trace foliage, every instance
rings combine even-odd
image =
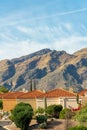
[[[39,114],[37,115],[43,114],[45,110],[43,109],[45,108],[38,107],[38,108],[35,112],[35,114]]]
[[[58,118],[59,116],[59,114],[62,109],[62,105],[54,105],[56,104],[48,106],[46,110],[47,114],[52,115],[50,116],[54,117]]]
[[[87,130],[87,127],[83,126],[76,126],[74,127],[68,129],[70,130]]]
[[[79,94],[77,94],[76,99],[78,105],[79,102]]]
[[[33,114],[33,110],[30,104],[24,103],[20,103],[18,104],[17,104],[12,112],[13,116],[13,119],[17,127],[21,128],[21,130],[28,130],[29,124],[31,121]]]
[[[3,109],[3,102],[4,101],[0,100],[0,109]]]
[[[13,122],[14,122],[14,118],[12,114],[9,116],[9,119]]]
[[[71,113],[70,109],[66,108],[64,109],[60,112],[60,116],[58,116],[62,119],[66,119],[68,115],[68,118],[70,118],[70,111]]]
[[[47,124],[48,123],[44,122],[40,124],[39,124],[38,128],[41,129],[46,129],[47,125]]]
[[[3,86],[0,86],[0,92],[6,93],[7,91],[8,93],[8,89]]]
[[[11,112],[9,116],[9,118],[13,123],[14,121],[14,117],[12,113],[12,109]]]
[[[76,114],[75,119],[79,121],[80,122],[87,122],[87,105],[84,107]]]
[[[45,122],[47,122],[47,116],[43,115],[39,115],[37,116],[36,117],[37,123],[40,123],[38,124]]]
[[[9,112],[7,111],[5,112],[3,112],[3,116],[8,116],[9,114]]]

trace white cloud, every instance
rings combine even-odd
[[[43,44],[43,43],[32,41],[27,41],[29,40],[24,41],[20,41],[16,43],[12,43],[2,44],[4,45],[0,44],[0,59],[6,59],[10,58],[10,59],[18,57],[29,54],[42,49],[44,48],[48,48],[55,49],[61,51],[59,50],[64,50],[68,52],[68,53],[72,53],[76,51],[77,50],[81,49],[83,46],[83,43],[87,43],[87,41],[87,37],[77,36],[70,36],[70,37],[59,39],[61,40],[57,40],[53,43],[52,44],[48,43]],[[84,46],[85,48],[87,44],[85,45]]]
[[[47,44],[43,44],[34,42],[24,41],[20,41],[17,43],[8,43],[0,44],[0,59],[10,59],[18,57],[29,54],[44,48],[49,48],[51,47]]]
[[[84,36],[79,33],[78,32],[71,23],[62,23],[58,25],[54,25],[50,26],[46,25],[42,26],[43,25],[32,27],[28,27],[20,25],[14,26],[14,28],[9,28],[9,31],[7,27],[7,29],[0,32],[0,40],[2,37],[3,41],[3,42],[0,43],[0,59],[5,59],[18,57],[29,54],[33,52],[37,51],[44,48],[49,48],[57,50],[64,50],[68,52],[68,53],[72,53],[75,52],[75,51],[87,46],[87,36]],[[81,26],[80,28],[84,30],[86,29],[85,26]],[[26,36],[25,38],[24,40],[24,36]],[[15,32],[14,30],[15,28]]]
[[[78,36],[80,35],[75,36],[77,35],[71,35],[73,36],[69,36],[65,38],[65,37],[61,39],[54,42],[54,48],[58,49],[59,50],[65,50],[69,53],[71,53],[75,52],[75,51],[80,49],[84,47],[82,46],[87,47],[87,37],[83,36]],[[86,43],[86,44],[85,45],[85,43]]]

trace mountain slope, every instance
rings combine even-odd
[[[29,90],[30,90],[32,86],[33,90],[36,86],[37,89],[41,89],[50,90],[54,88],[61,87],[68,89],[71,87],[76,91],[83,89],[85,86],[86,88],[87,80],[87,48],[83,48],[85,49],[80,50],[72,55],[69,54],[64,51],[59,51],[47,49],[44,49],[26,56],[21,57],[10,60],[4,60],[0,61],[0,84],[5,86],[12,90],[19,90],[23,88],[25,88]]]

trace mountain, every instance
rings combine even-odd
[[[85,48],[78,51],[71,55],[64,51],[59,51],[47,49],[43,49],[37,52],[33,53],[29,55],[24,56],[10,60],[7,59],[0,61],[0,85],[4,85],[6,87],[11,90],[19,91],[19,90],[24,88],[29,90],[34,89],[43,89],[47,91],[52,89],[61,87],[66,89],[70,89],[71,88],[75,90],[73,91],[79,91],[85,88],[86,88],[87,80],[87,48]]]

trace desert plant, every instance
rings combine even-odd
[[[33,114],[33,110],[30,104],[24,103],[20,103],[18,104],[17,104],[12,112],[13,117],[12,117],[17,127],[21,128],[21,130],[28,130],[29,124],[31,121]]]
[[[60,112],[59,118],[60,117],[62,119],[70,118],[71,117],[71,113],[70,109],[66,108],[64,109]]]
[[[38,124],[45,122],[47,122],[47,116],[43,115],[39,115],[37,116],[36,117],[37,123],[40,123]]]
[[[53,117],[54,117],[58,118],[59,116],[59,114],[62,109],[62,105],[54,105],[56,104],[48,106],[46,110],[47,114]]]
[[[75,119],[79,121],[80,122],[87,122],[87,105],[85,106],[80,110],[78,111],[75,117]]]
[[[45,108],[38,107],[39,108],[35,111],[35,115],[36,114],[40,115],[43,114],[45,110],[43,109]]]
[[[44,122],[40,124],[39,124],[38,128],[41,129],[46,129],[47,125],[47,124],[48,123]]]

